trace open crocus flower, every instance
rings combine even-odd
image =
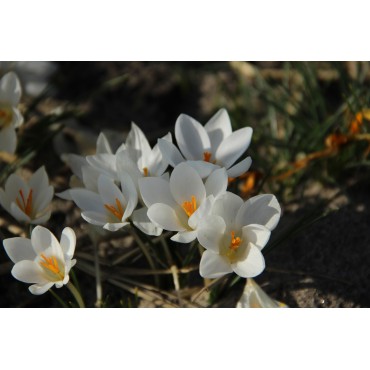
[[[255,281],[251,278],[248,278],[244,290],[240,299],[237,304],[236,308],[283,308],[288,307],[283,303],[279,302],[269,297]]]
[[[227,169],[227,173],[229,177],[235,177],[239,176],[248,170],[251,164],[251,160],[250,156],[235,165],[235,163],[247,149],[250,144],[253,131],[250,127],[242,128],[233,132],[228,114],[225,109],[221,109],[210,119],[204,127],[197,121],[188,115],[182,114],[178,117],[175,126],[175,135],[180,151],[170,142],[159,139],[158,144],[163,156],[173,168],[174,167],[185,160],[198,171],[202,178],[206,177],[217,168],[223,167]]]
[[[232,193],[227,192],[216,199],[211,210],[211,214],[204,219],[198,227],[197,237],[200,243],[206,250],[203,254],[200,263],[200,276],[208,278],[217,278],[226,274],[233,272],[242,277],[247,278],[259,275],[265,268],[264,258],[261,251],[269,240],[271,230],[275,228],[280,218],[281,210],[275,195],[261,195],[251,198],[244,203],[240,197]]]
[[[155,225],[166,230],[178,232],[170,239],[178,242],[185,243],[190,242],[196,238],[196,231],[198,224],[210,211],[214,198],[226,191],[227,183],[227,177],[225,169],[220,169],[212,173],[204,184],[197,171],[185,163],[181,163],[174,168],[169,181],[161,178],[147,177],[139,180],[139,187],[144,202],[148,208],[148,217]]]
[[[44,167],[42,166],[33,174],[28,183],[15,174],[10,175],[5,184],[5,190],[0,189],[0,204],[15,218],[19,221],[34,224],[40,224],[45,222],[50,218],[51,212],[48,208],[53,197],[54,191],[53,187],[49,185],[49,179]]]
[[[18,127],[23,123],[23,118],[17,107],[21,97],[21,85],[15,73],[9,72],[1,78],[0,83],[0,150],[9,153],[14,154],[17,146],[17,138],[15,130]]]
[[[69,272],[76,262],[76,260],[72,260],[75,248],[76,238],[74,231],[68,227],[63,230],[60,243],[49,230],[41,226],[37,226],[32,230],[31,239],[18,237],[6,239],[3,242],[5,250],[9,257],[15,264],[11,272],[14,277],[22,282],[34,284],[28,288],[32,294],[39,295],[44,293],[54,285],[59,288],[68,283],[69,279]]]
[[[101,174],[98,179],[98,193],[86,189],[80,188],[70,189],[70,194],[73,200],[82,211],[81,216],[88,222],[95,225],[101,226],[105,229],[111,231],[115,231],[129,224],[128,218],[130,217],[137,204],[138,198],[135,186],[129,175],[123,172],[120,177],[121,186],[122,192],[111,178]]]

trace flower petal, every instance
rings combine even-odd
[[[210,140],[207,133],[205,129],[201,124],[191,117],[182,113],[178,118],[175,125],[175,134],[178,145],[182,153],[186,159],[191,160],[202,160],[203,158],[204,152],[209,152],[211,149],[211,145]]]
[[[13,126],[9,126],[0,130],[0,151],[3,151],[12,154],[14,154],[16,150],[17,144],[17,137],[16,132]]]
[[[271,231],[264,226],[263,225],[255,224],[251,224],[246,226],[245,225],[242,229],[243,239],[256,245],[261,251],[267,243],[270,237],[271,233]]]
[[[30,217],[22,210],[20,208],[15,202],[12,202],[10,206],[10,212],[14,218],[21,222],[26,222],[28,223],[32,221]]]
[[[96,148],[96,153],[98,154],[102,154],[106,153],[108,154],[112,154],[112,150],[108,140],[104,133],[100,133],[97,139]]]
[[[201,161],[186,161],[185,163],[187,164],[196,170],[202,179],[206,178],[207,177],[214,171],[220,168],[220,166],[214,164],[209,162]]]
[[[44,293],[50,289],[54,284],[53,282],[46,282],[48,283],[40,284],[35,284],[30,286],[29,289],[30,292],[35,295],[40,295]]]
[[[263,194],[251,198],[243,204],[238,212],[236,217],[236,221],[237,225],[241,228],[246,225],[253,224],[257,224],[266,226],[269,230],[273,230],[276,226],[280,218],[281,210],[280,206],[275,196],[271,194]]]
[[[120,178],[122,193],[126,201],[126,206],[123,217],[123,220],[125,220],[129,217],[130,217],[136,206],[138,202],[138,196],[137,192],[136,187],[129,173],[122,171],[120,174]]]
[[[93,225],[100,226],[104,226],[107,222],[107,215],[103,213],[92,211],[83,211],[81,214],[81,216],[84,220]]]
[[[163,139],[158,139],[158,143],[157,143],[160,150],[164,159],[167,163],[173,167],[174,167],[185,160],[178,149],[177,148],[173,143]]]
[[[189,243],[196,239],[197,233],[196,231],[182,231],[184,232],[179,232],[170,238],[173,241],[181,243]]]
[[[54,254],[59,257],[62,253],[59,242],[53,234],[46,228],[38,225],[33,230],[31,236],[31,240],[34,251],[38,255],[42,253],[47,249],[51,247]],[[62,257],[63,261],[64,259],[63,255]]]
[[[131,157],[137,164],[139,160],[144,159],[144,161],[142,164],[145,168],[148,165],[145,163],[145,159],[148,158],[151,152],[151,148],[148,141],[146,137],[140,128],[136,124],[132,122],[130,131],[126,139],[126,148],[130,149],[130,153],[133,155]]]
[[[12,238],[4,239],[3,242],[4,248],[7,254],[12,261],[12,262],[16,263],[22,260],[33,260],[37,257],[32,247],[32,244],[30,239],[19,237]]]
[[[189,217],[188,221],[188,225],[193,229],[197,228],[199,223],[205,219],[208,215],[210,215],[212,207],[214,202],[214,198],[213,195],[211,195],[205,199],[193,214]]]
[[[115,232],[116,231],[127,225],[129,225],[129,222],[124,222],[120,223],[116,222],[118,223],[107,223],[102,227],[105,229],[109,231]]]
[[[263,256],[261,252],[258,247],[257,247],[250,243],[250,248],[247,254],[247,256],[244,261],[239,261],[231,265],[234,272],[238,275],[245,278],[249,278],[254,277],[262,273],[265,267],[265,261]]]
[[[205,249],[210,250],[215,253],[219,253],[220,249],[220,243],[222,239],[224,233],[226,229],[226,225],[222,217],[214,215],[210,215],[202,222],[198,225],[197,232],[197,237],[200,243]]]
[[[205,250],[202,255],[199,268],[200,275],[205,278],[217,278],[229,273],[233,271],[230,264],[227,259],[209,250]]]
[[[76,242],[76,235],[72,228],[68,227],[67,227],[63,229],[60,242],[60,245],[62,249],[64,255],[68,257],[70,259],[72,259],[75,250]]]
[[[85,157],[88,163],[88,164],[98,169],[104,174],[114,179],[117,179],[116,157],[114,154],[109,154],[106,153],[102,154],[98,154]]]
[[[148,166],[149,176],[161,176],[165,171],[168,166],[168,162],[164,159],[159,147],[158,142],[153,148],[153,149],[150,155]],[[172,142],[172,138],[171,133],[166,134],[162,139],[168,141],[168,142]]]
[[[99,194],[86,189],[80,188],[73,188],[69,192],[73,200],[80,209],[84,211],[86,210],[90,211],[94,211],[100,213],[105,213],[105,208],[104,210],[103,202]]]
[[[234,132],[223,141],[220,145],[215,154],[217,162],[227,168],[231,167],[238,158],[246,151],[250,144],[253,131],[251,127],[245,127]]]
[[[204,127],[209,136],[212,148],[212,152],[215,153],[220,144],[229,136],[232,134],[232,129],[230,119],[226,109],[222,108],[208,121]]]
[[[12,269],[11,273],[13,277],[22,282],[29,283],[35,283],[40,284],[48,282],[45,277],[41,266],[37,262],[27,260],[23,260],[16,263]]]
[[[0,81],[0,100],[8,103],[14,106],[18,105],[20,100],[22,91],[20,82],[17,76],[14,72],[9,72],[2,77]]]
[[[118,199],[123,206],[126,207],[128,201],[124,198],[122,193],[118,187],[114,182],[113,179],[104,175],[100,175],[98,181],[98,188],[99,194],[101,197],[103,203],[106,204],[115,204],[115,200]]]
[[[240,208],[243,204],[243,200],[239,196],[235,194],[230,192],[225,192],[227,193],[223,194],[216,198],[212,210],[212,214],[217,215],[223,218],[227,227],[235,228],[235,218]]]
[[[158,236],[162,233],[163,229],[156,226],[151,222],[147,215],[148,207],[144,207],[134,211],[131,218],[134,225],[143,232],[148,235],[154,236]]]
[[[225,168],[221,168],[212,172],[207,179],[205,183],[205,187],[207,196],[212,195],[215,197],[224,193],[225,193],[228,185],[228,177]]]
[[[64,163],[65,162],[70,167],[74,175],[75,175],[80,179],[82,179],[82,167],[88,165],[88,163],[85,157],[79,155],[73,154],[63,154],[61,157]]]
[[[252,163],[252,161],[251,157],[247,157],[235,165],[231,167],[227,170],[228,177],[234,178],[240,176],[249,170],[250,167]]]
[[[185,163],[181,163],[175,167],[171,175],[170,180],[170,188],[172,195],[176,201],[180,206],[187,201],[191,201],[192,197],[194,196],[197,202],[197,205],[201,204],[205,198],[206,194],[205,188],[201,178],[197,172],[197,171]]]
[[[49,220],[49,219],[51,215],[51,210],[47,211],[38,217],[34,219],[30,220],[30,223],[35,225],[42,224]]]
[[[169,182],[161,178],[150,177],[147,177],[139,179],[139,187],[142,198],[145,204],[148,208],[152,205],[156,203],[161,203],[166,204],[174,208],[177,204],[173,198],[171,194],[170,186]]]
[[[175,210],[166,204],[160,203],[156,203],[158,204],[154,204],[148,208],[148,212],[147,214],[149,219],[157,226],[163,229],[171,231],[185,231],[186,229],[179,219]]]

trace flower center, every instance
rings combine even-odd
[[[207,162],[211,162],[211,159],[210,161],[212,154],[213,153],[206,151],[203,154],[203,161]]]
[[[9,106],[0,104],[0,129],[4,128],[10,125],[13,119],[13,114],[12,110]]]
[[[32,209],[32,205],[33,191],[31,188],[28,195],[26,200],[25,198],[22,189],[18,191],[20,196],[16,198],[16,203],[21,210],[28,216],[31,217]]]
[[[238,249],[242,241],[240,237],[235,237],[235,232],[233,231],[231,231],[231,241],[229,247],[230,250],[235,251]]]
[[[144,176],[147,177],[149,173],[148,169],[149,168],[145,167],[143,169]]]
[[[44,270],[48,273],[51,273],[53,277],[57,277],[58,279],[63,280],[64,278],[64,273],[62,273],[59,267],[57,260],[55,256],[49,257],[47,257],[43,254],[41,254],[41,260],[39,263]]]
[[[116,205],[114,205],[104,204],[104,207],[112,214],[121,221],[124,213],[124,210],[121,203],[118,198],[115,198]]]
[[[195,212],[197,208],[197,204],[196,199],[194,195],[191,196],[191,201],[186,201],[182,203],[182,207],[189,218],[194,212]]]

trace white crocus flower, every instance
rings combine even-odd
[[[210,214],[202,221],[198,228],[197,237],[200,243],[205,249],[200,262],[200,276],[208,278],[217,278],[234,271],[238,275],[245,278],[257,276],[265,269],[265,262],[261,251],[269,240],[271,230],[275,228],[280,218],[281,210],[275,195],[261,195],[251,198],[245,202],[238,195],[228,192],[216,198]]]
[[[221,109],[208,121],[204,127],[197,121],[188,115],[182,114],[178,117],[175,126],[175,135],[180,151],[170,142],[159,139],[158,144],[163,156],[173,168],[174,167],[185,160],[199,172],[202,178],[206,177],[217,168],[223,167],[227,169],[227,173],[229,177],[235,177],[239,176],[248,170],[251,164],[251,159],[249,156],[235,165],[234,164],[247,149],[250,144],[253,130],[249,127],[242,128],[233,132],[228,114],[225,109]]]
[[[166,230],[178,232],[170,239],[178,242],[185,243],[193,241],[196,237],[196,231],[198,224],[210,211],[214,198],[226,191],[227,183],[227,177],[225,169],[220,169],[211,174],[204,185],[197,171],[185,163],[181,163],[174,168],[169,181],[162,178],[154,177],[143,178],[139,180],[139,187],[144,202],[148,208],[148,217],[155,225]]]
[[[49,179],[44,167],[43,165],[32,175],[28,183],[15,174],[10,175],[5,184],[5,190],[1,188],[0,191],[0,204],[15,218],[19,221],[34,224],[40,224],[45,222],[50,218],[51,212],[48,208],[53,197],[54,191],[53,187],[49,185]]]
[[[22,282],[34,284],[28,288],[32,294],[39,295],[44,293],[54,285],[59,288],[68,283],[69,279],[69,272],[76,262],[73,257],[76,241],[76,237],[74,231],[68,227],[63,230],[60,243],[49,230],[41,226],[37,226],[32,230],[31,239],[18,237],[6,239],[3,242],[5,250],[9,257],[15,264],[11,272],[14,277]]]
[[[0,150],[8,153],[15,154],[17,143],[17,138],[15,130],[17,128],[23,123],[23,118],[17,107],[21,97],[21,86],[18,78],[15,73],[9,72],[1,78],[0,83]]]
[[[244,290],[241,297],[236,306],[238,308],[281,308],[288,307],[283,303],[279,302],[270,298],[256,282],[252,278],[248,278]]]
[[[81,216],[89,223],[100,226],[110,231],[116,231],[130,223],[128,219],[131,215],[137,204],[138,198],[136,188],[128,174],[122,173],[120,179],[122,192],[111,178],[101,174],[98,179],[98,193],[82,188],[75,188],[70,190],[70,194],[73,200],[82,211]]]

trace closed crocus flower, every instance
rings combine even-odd
[[[248,278],[244,290],[241,297],[237,304],[236,308],[282,308],[287,307],[285,304],[277,301],[268,296],[258,284],[252,278]]]
[[[261,251],[269,240],[271,230],[275,228],[279,220],[281,212],[280,207],[275,196],[269,194],[253,197],[245,202],[238,195],[228,192],[215,199],[211,212],[201,223],[198,227],[197,236],[200,243],[205,249],[200,262],[200,276],[208,278],[217,278],[229,273],[233,272],[242,277],[247,278],[259,275],[265,269],[265,262]]]
[[[188,115],[182,114],[178,117],[175,126],[175,136],[180,151],[170,142],[160,139],[158,140],[158,144],[163,156],[170,165],[174,167],[185,160],[198,171],[202,178],[206,177],[217,168],[223,167],[227,169],[227,173],[229,177],[235,177],[239,176],[248,170],[252,162],[250,156],[236,164],[235,163],[249,147],[253,131],[251,127],[244,127],[233,132],[228,114],[225,109],[221,109],[208,121],[204,127],[197,121]]]
[[[15,153],[17,144],[17,138],[15,130],[18,127],[23,123],[23,118],[17,107],[21,97],[21,85],[15,73],[9,72],[1,78],[0,83],[0,150],[11,154]]]
[[[225,192],[227,185],[227,177],[225,169],[219,169],[210,175],[204,185],[199,173],[186,163],[181,163],[175,167],[169,180],[149,177],[140,179],[139,184],[140,191],[144,202],[148,208],[148,217],[155,225],[166,230],[178,232],[170,239],[178,242],[185,243],[190,242],[196,238],[196,231],[198,224],[202,218],[210,212],[214,197]]]
[[[11,272],[14,277],[23,282],[33,284],[28,288],[32,294],[39,295],[44,293],[54,285],[59,288],[68,283],[70,270],[76,262],[73,257],[76,241],[76,237],[74,231],[68,227],[63,230],[60,243],[56,238],[49,230],[41,226],[37,226],[32,230],[31,239],[18,237],[6,239],[3,242],[5,250],[9,257],[15,264]]]
[[[40,224],[44,223],[50,218],[51,212],[49,209],[50,203],[53,197],[54,191],[53,187],[49,185],[49,179],[44,167],[42,166],[34,173],[28,182],[25,182],[22,178],[15,174],[10,175],[5,184],[5,189],[0,188],[0,204],[15,218],[19,221],[34,224]]]

